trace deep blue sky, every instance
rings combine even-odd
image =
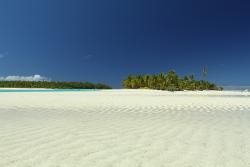
[[[221,85],[250,85],[250,0],[232,0],[156,0],[1,0],[0,5],[0,76],[19,75],[23,76],[37,74],[48,77],[53,80],[68,81],[80,81],[103,82],[116,87],[120,87],[120,81],[128,74],[151,73],[165,72],[173,68],[180,75],[195,73],[198,79],[203,65],[208,65],[208,79]]]

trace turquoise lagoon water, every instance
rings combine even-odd
[[[97,91],[97,89],[0,89],[0,93],[7,92],[11,93],[12,92],[25,92],[23,93],[28,92],[35,92],[33,93],[40,92],[38,93],[43,92],[86,92],[93,91]]]

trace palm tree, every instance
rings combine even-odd
[[[166,76],[168,84],[175,84],[176,85],[178,81],[178,77],[174,70],[170,70],[167,74],[167,76]]]
[[[130,75],[126,78],[128,79],[124,79],[122,83],[123,87],[126,88],[132,88],[131,84],[132,78],[132,76]]]
[[[207,68],[208,67],[204,66],[202,72],[203,79],[204,81],[207,75]]]
[[[138,85],[137,87],[138,83],[136,76],[132,76],[131,79],[131,88],[134,89],[138,88]]]
[[[150,76],[151,75],[145,74],[147,75],[143,75],[144,87],[145,88],[149,88]]]
[[[161,73],[157,75],[157,88],[161,90],[164,90],[164,87],[165,77],[163,73]]]
[[[137,78],[137,87],[140,88],[141,88],[145,87],[144,80],[142,75],[139,75],[135,78]]]

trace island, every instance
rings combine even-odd
[[[111,87],[105,84],[100,83],[82,82],[64,82],[46,81],[0,81],[0,88],[40,88],[59,89],[111,89]]]
[[[151,74],[139,75],[128,75],[122,82],[123,88],[130,89],[137,89],[144,88],[148,89],[165,90],[171,91],[192,90],[223,90],[223,88],[216,85],[216,84],[206,81],[205,79],[207,72],[206,68],[203,68],[202,75],[203,73],[203,80],[195,80],[195,78],[193,74],[188,76],[180,77],[178,76],[174,70],[169,70],[169,72],[165,74],[163,73],[155,74],[149,75]]]

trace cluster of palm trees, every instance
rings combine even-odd
[[[133,89],[144,88],[162,90],[176,91],[183,90],[222,90],[222,88],[217,86],[213,83],[203,80],[199,81],[195,80],[194,75],[186,76],[182,78],[181,78],[172,70],[171,70],[166,74],[162,73],[151,75],[145,74],[147,75],[130,75],[125,79],[123,80],[122,84],[124,88]],[[203,76],[205,77],[207,73],[207,71],[205,67],[203,70]]]
[[[35,82],[37,81],[0,81],[0,87],[13,88],[42,88],[61,89],[111,89],[111,87],[107,85],[99,83],[81,82],[55,82],[41,81]]]

